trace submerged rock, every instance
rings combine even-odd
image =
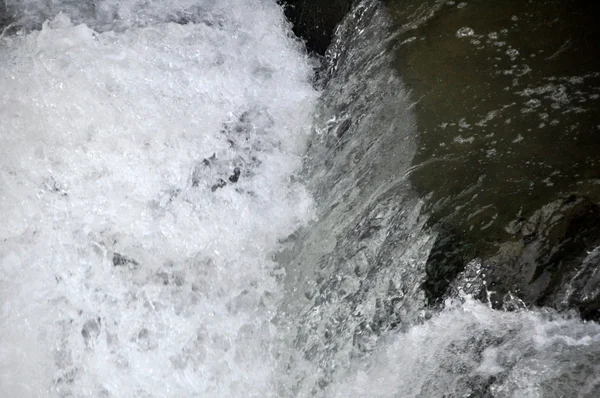
[[[510,232],[514,233],[514,239],[500,245],[498,253],[483,261],[483,266],[492,304],[500,309],[508,295],[515,294],[527,305],[549,306],[563,310],[570,308],[577,308],[585,319],[600,320],[600,206],[584,197],[569,196],[563,200],[556,201],[544,206],[527,219],[519,219],[512,223]]]
[[[213,155],[208,158],[204,158],[201,163],[196,165],[192,171],[191,182],[192,187],[198,187],[203,179],[203,176],[206,174],[205,171],[206,168],[211,166],[216,159],[216,155],[214,152]]]
[[[81,332],[83,338],[86,345],[89,346],[97,339],[100,333],[101,329],[101,318],[97,317],[99,318],[89,320],[84,323]]]
[[[9,20],[9,15],[8,15],[4,1],[0,2],[0,32],[10,23]]]
[[[233,183],[234,183],[238,182],[241,172],[240,168],[239,167],[235,167],[233,173],[229,178],[229,181]]]
[[[422,286],[429,304],[434,305],[440,304],[446,296],[448,289],[459,274],[463,271],[468,260],[466,243],[458,233],[450,226],[447,225],[438,227],[440,232],[434,243],[427,259],[425,270],[426,274]]]
[[[119,253],[115,252],[113,255],[112,261],[114,266],[137,266],[140,264],[135,260]]]
[[[211,188],[211,191],[214,192],[218,189],[225,187],[227,185],[225,181],[223,179],[219,179]]]

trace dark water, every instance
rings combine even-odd
[[[574,1],[520,2],[512,1],[428,2],[388,1],[387,5],[395,21],[395,29],[399,34],[390,49],[395,55],[394,65],[409,87],[418,103],[414,108],[419,122],[419,145],[412,164],[411,182],[421,197],[429,195],[427,210],[432,214],[432,222],[442,224],[454,241],[444,247],[452,247],[460,260],[497,253],[501,244],[504,251],[514,251],[501,261],[517,261],[532,240],[540,240],[545,249],[536,248],[538,257],[551,256],[548,252],[561,245],[565,252],[561,258],[535,259],[535,275],[520,275],[506,283],[491,276],[502,293],[518,285],[529,303],[550,304],[556,289],[548,280],[534,287],[519,284],[523,276],[529,283],[540,277],[567,282],[559,274],[575,267],[583,250],[594,248],[599,236],[597,228],[600,166],[600,119],[598,115],[600,89],[599,30],[593,19],[600,9],[594,2]],[[562,218],[556,225],[523,226],[549,211]],[[432,285],[430,296],[439,297],[444,287]],[[583,310],[592,317],[596,304],[591,304]],[[556,266],[567,269],[545,271]],[[551,206],[553,210],[542,210],[543,206]]]

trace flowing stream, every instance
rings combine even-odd
[[[338,28],[325,60],[309,57],[276,3],[269,0],[100,0],[78,1],[5,0],[5,11],[13,16],[0,35],[0,395],[4,397],[474,397],[600,397],[600,325],[580,318],[578,313],[525,305],[519,298],[505,299],[503,309],[493,307],[480,258],[474,258],[457,274],[442,302],[432,306],[424,286],[428,261],[441,231],[430,225],[426,199],[411,184],[419,125],[414,111],[419,102],[394,67],[392,16],[378,1],[360,1]]]

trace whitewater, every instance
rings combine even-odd
[[[178,396],[269,396],[278,334],[271,322],[280,299],[279,270],[272,260],[278,238],[285,237],[311,217],[311,198],[293,177],[307,141],[311,110],[318,93],[311,87],[311,61],[293,37],[279,7],[271,1],[207,1],[145,2],[132,0],[97,2],[92,13],[84,3],[64,2],[49,10],[43,2],[16,3],[22,25],[17,34],[0,38],[0,211],[4,218],[0,226],[0,389],[4,397],[89,396],[155,397]]]

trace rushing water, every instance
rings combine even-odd
[[[21,30],[19,34],[4,37],[0,43],[0,185],[1,199],[0,336],[0,389],[4,397],[90,396],[147,397],[224,396],[269,396],[275,367],[274,346],[279,332],[270,324],[282,295],[277,268],[271,258],[279,237],[287,236],[311,216],[311,200],[302,185],[292,179],[306,145],[310,116],[316,94],[311,85],[312,70],[306,55],[291,34],[278,6],[269,1],[230,1],[127,2],[100,1],[92,11],[83,3],[67,1],[48,11],[45,1],[20,4],[23,26],[34,28],[50,14],[39,30]],[[168,22],[176,17],[194,21],[186,24]]]
[[[476,301],[468,293],[487,291],[480,261],[472,260],[458,276],[445,303],[432,309],[423,288],[428,260],[440,231],[429,225],[425,202],[410,184],[420,127],[413,110],[418,103],[394,67],[392,19],[378,1],[361,1],[340,26],[328,54],[326,76],[320,92],[312,86],[315,62],[292,35],[280,7],[270,0],[78,1],[6,0],[6,11],[14,16],[0,38],[0,310],[0,394],[9,397],[235,397],[302,396],[345,397],[595,397],[600,395],[600,326],[576,315],[542,308],[527,309],[517,297],[505,306],[511,312],[492,309],[487,300]]]

